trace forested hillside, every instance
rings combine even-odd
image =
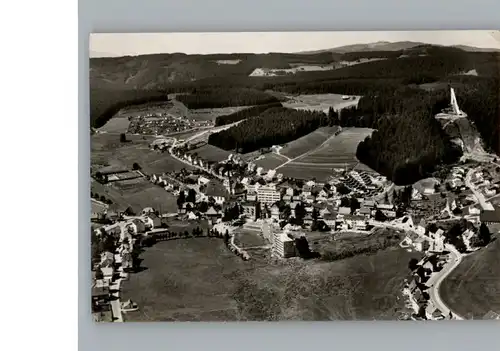
[[[276,102],[268,104],[254,106],[231,114],[217,117],[215,123],[216,126],[219,126],[236,122],[250,117],[257,116],[268,109],[275,107],[282,107],[282,104],[279,102]]]
[[[264,147],[268,147],[275,145],[283,144],[301,137],[319,128],[330,124],[330,119],[325,113],[289,109],[281,107],[268,109],[257,117],[248,118],[238,125],[218,133],[209,135],[209,144],[219,147],[225,150],[236,150],[241,153],[245,153],[254,151]]]
[[[202,89],[204,90],[195,89],[189,94],[177,96],[177,100],[181,101],[186,106],[191,109],[215,108],[235,106],[246,106],[267,104],[280,102],[276,97],[275,97],[259,90],[242,88],[240,89],[211,88],[213,89]]]

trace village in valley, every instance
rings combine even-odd
[[[458,320],[470,318],[449,297],[448,279],[462,262],[496,244],[500,230],[500,162],[496,155],[477,148],[467,148],[458,162],[439,170],[439,174],[401,186],[356,159],[356,145],[368,135],[365,127],[331,125],[317,129],[329,133],[307,149],[296,152],[293,142],[263,146],[252,152],[227,151],[215,146],[213,134],[221,134],[243,122],[235,119],[223,124],[215,122],[217,118],[242,113],[245,109],[214,109],[191,114],[175,93],[165,102],[122,109],[104,127],[92,129],[93,150],[91,172],[92,310],[95,320],[114,322],[149,320],[247,320],[255,318],[256,290],[271,289],[269,294],[283,300],[272,315],[261,315],[264,320],[307,318],[305,312],[289,317],[290,310],[307,309],[294,300],[299,292],[290,297],[280,289],[286,285],[288,291],[300,291],[300,281],[320,279],[322,270],[335,270],[344,260],[350,268],[337,276],[363,277],[365,284],[384,284],[381,289],[395,300],[390,302],[383,296],[381,319],[420,320]],[[359,96],[337,95],[330,105],[320,102],[326,116],[337,116],[359,103]],[[443,124],[464,117],[453,88],[448,88],[449,107],[435,118]],[[387,270],[392,286],[386,290],[383,272],[380,278],[367,278],[374,261],[379,254],[399,257],[393,263],[386,257],[375,270]],[[196,283],[206,292],[207,311],[190,313],[205,302],[188,296]],[[358,307],[354,306],[344,316],[326,309],[319,319],[354,319]],[[211,285],[219,284],[223,288],[225,278],[239,281],[231,297]],[[350,283],[336,280],[317,298],[326,304],[328,292]],[[214,249],[197,263],[195,250],[190,244]],[[321,155],[333,155],[350,143],[354,145],[335,160],[318,161]],[[372,297],[352,285],[350,294],[362,294],[363,303],[369,305]],[[483,318],[500,319],[500,309],[480,312]],[[173,267],[182,265],[194,271],[176,272]],[[174,260],[173,245],[183,256]],[[195,272],[205,261],[208,271]],[[161,277],[147,276],[155,271],[163,271]],[[187,281],[190,274],[200,280],[192,283]],[[310,283],[312,290],[324,283]],[[215,283],[200,282],[203,276]],[[301,292],[303,300],[311,295]],[[182,275],[182,282],[173,280]]]

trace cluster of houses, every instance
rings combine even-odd
[[[416,319],[431,320],[439,320],[451,317],[449,316],[445,316],[442,311],[432,304],[428,291],[429,287],[426,283],[433,273],[440,271],[446,262],[443,258],[435,255],[426,256],[413,267],[412,275],[409,281],[405,283],[403,290],[404,295],[408,296],[412,308],[415,312]]]
[[[388,219],[396,218],[396,208],[391,204],[380,203],[363,197],[355,198],[360,208],[341,206],[344,195],[337,193],[337,184],[321,183],[310,181],[302,184],[291,180],[285,180],[279,181],[275,179],[268,182],[258,177],[226,178],[222,181],[209,176],[190,174],[190,184],[179,184],[179,177],[172,178],[153,175],[150,179],[178,197],[182,191],[186,201],[182,203],[178,210],[180,215],[186,215],[188,219],[197,219],[204,215],[215,221],[223,216],[222,210],[237,204],[241,207],[241,212],[246,218],[254,221],[260,218],[269,218],[274,222],[287,221],[291,218],[298,218],[296,211],[298,205],[304,211],[301,219],[306,226],[310,226],[316,221],[322,221],[330,228],[336,230],[366,230],[370,219],[379,211]],[[200,211],[198,204],[206,201],[210,206],[204,207],[204,211]],[[196,196],[188,198],[193,190]]]
[[[181,132],[197,128],[213,126],[213,122],[208,120],[199,120],[186,118],[182,116],[175,116],[166,112],[164,113],[149,113],[141,116],[129,117],[130,123],[128,129],[128,133],[136,134],[159,135],[164,135]]]

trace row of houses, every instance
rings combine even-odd
[[[430,300],[430,296],[428,292],[429,287],[425,284],[433,273],[441,270],[446,261],[439,256],[433,255],[429,256],[425,256],[422,260],[418,262],[412,273],[410,280],[404,285],[403,292],[410,297],[410,302],[414,308],[418,319],[436,320],[445,319],[446,317],[441,310],[434,306]],[[432,258],[435,258],[434,262],[430,262]]]

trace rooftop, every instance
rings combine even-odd
[[[210,196],[224,197],[228,197],[229,196],[229,192],[227,190],[220,181],[216,180],[211,180],[209,183],[208,182],[204,191],[205,195]]]
[[[485,210],[481,211],[480,216],[481,223],[482,222],[500,222],[500,207],[497,207],[493,209],[495,210]]]

